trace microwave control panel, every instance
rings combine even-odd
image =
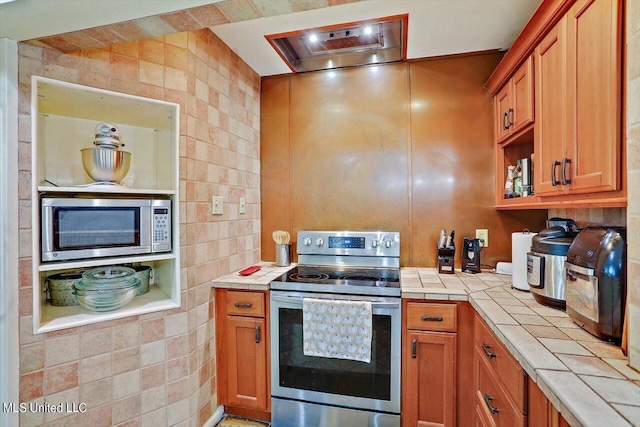
[[[171,217],[169,208],[165,207],[153,207],[153,247],[152,251],[154,252],[171,251]]]

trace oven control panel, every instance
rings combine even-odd
[[[299,231],[297,242],[297,253],[304,255],[342,255],[399,257],[400,251],[400,237],[399,232],[373,231]]]

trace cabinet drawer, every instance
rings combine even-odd
[[[437,331],[444,331],[453,332],[457,331],[457,306],[453,304],[423,303],[407,303],[407,329]]]
[[[237,315],[259,317],[264,317],[264,293],[257,292],[227,291],[227,299],[226,310],[228,315]]]
[[[526,417],[522,414],[520,409],[514,406],[507,397],[498,380],[493,373],[482,351],[477,348],[475,349],[476,379],[475,401],[476,411],[482,413],[484,419],[481,425],[494,425],[497,427],[524,427],[526,424]],[[491,423],[486,421],[491,419]]]
[[[513,400],[522,413],[526,413],[526,382],[527,378],[526,374],[520,365],[509,352],[488,327],[480,317],[476,317],[476,327],[474,328],[475,344],[477,356],[483,359],[493,370],[508,394]]]

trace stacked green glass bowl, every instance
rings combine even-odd
[[[83,273],[82,278],[73,284],[73,292],[76,297],[79,304],[84,307],[92,311],[103,312],[116,310],[123,307],[131,301],[135,296],[141,284],[139,279],[135,275],[135,270],[129,267],[117,266],[108,266],[104,267],[99,267],[88,270]]]

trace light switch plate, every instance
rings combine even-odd
[[[212,214],[215,215],[222,215],[223,213],[223,196],[212,196]]]
[[[241,214],[245,214],[246,212],[246,201],[245,197],[240,197],[239,202],[239,213]]]

